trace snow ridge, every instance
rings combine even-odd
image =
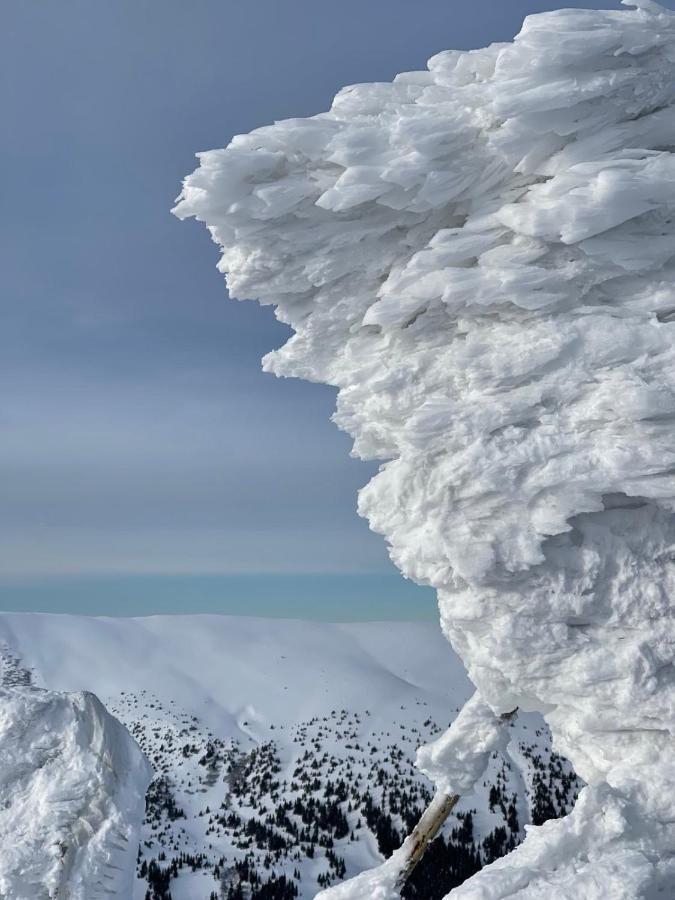
[[[31,685],[30,673],[21,669],[16,656],[4,654],[0,687],[0,853],[0,897],[16,900],[51,900],[57,898],[88,900],[113,896],[130,897],[140,828],[143,817],[144,795],[152,774],[148,763],[122,724],[108,714],[96,696],[87,692],[64,694],[40,689]]]
[[[675,815],[673,570],[675,479],[675,84],[675,16],[649,0],[637,0],[625,11],[562,10],[529,17],[514,42],[469,52],[446,51],[430,59],[427,71],[400,74],[391,84],[356,85],[339,92],[330,111],[308,119],[283,121],[234,139],[226,149],[199,154],[200,167],[186,179],[175,213],[204,221],[224,252],[220,263],[232,295],[274,305],[296,335],[263,361],[267,371],[333,384],[339,389],[335,422],[353,436],[356,456],[384,461],[379,473],[360,494],[359,509],[388,541],[392,557],[406,577],[437,587],[444,631],[464,661],[482,699],[496,716],[517,707],[545,712],[557,747],[589,785],[570,818],[532,830],[523,846],[452,893],[461,898],[607,897],[651,897],[675,884]]]

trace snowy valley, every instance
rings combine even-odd
[[[378,864],[398,846],[432,796],[432,786],[413,766],[417,747],[444,730],[473,691],[460,663],[435,625],[423,623],[341,624],[212,616],[155,617],[139,619],[111,619],[7,613],[0,618],[0,638],[9,690],[20,681],[59,691],[92,690],[138,741],[154,769],[135,869],[133,900],[284,900],[295,897],[309,900],[322,888]],[[495,754],[474,793],[463,799],[403,895],[434,900],[522,840],[526,826],[569,811],[580,787],[567,762],[551,751],[549,733],[538,716],[525,714],[512,724],[507,755]]]

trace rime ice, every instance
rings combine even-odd
[[[438,588],[443,629],[461,655],[482,698],[497,715],[516,706],[544,711],[557,743],[589,785],[571,818],[533,830],[523,847],[458,888],[457,897],[642,897],[673,889],[675,827],[673,570],[675,467],[675,16],[648,0],[621,11],[562,10],[528,18],[515,42],[466,53],[449,51],[431,58],[427,71],[401,74],[390,84],[356,85],[339,93],[330,111],[309,119],[284,121],[235,138],[227,149],[200,154],[200,167],[187,179],[175,213],[204,221],[224,252],[220,263],[232,295],[277,305],[277,315],[297,332],[285,346],[264,359],[268,371],[333,384],[339,389],[335,422],[353,436],[356,456],[384,461],[381,471],[360,494],[360,510],[387,540],[393,559],[406,576]]]
[[[128,898],[131,893],[145,791],[151,777],[151,767],[125,728],[108,713],[94,694],[83,692],[67,694],[39,689],[27,683],[8,687],[0,677],[0,859],[0,897],[10,900],[47,900],[60,897],[85,900],[114,897]],[[0,676],[4,660],[0,657]]]

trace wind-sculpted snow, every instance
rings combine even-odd
[[[359,509],[388,541],[393,559],[407,577],[438,588],[443,629],[464,660],[483,700],[499,715],[518,707],[545,711],[557,744],[590,786],[570,820],[538,830],[494,873],[491,867],[467,883],[457,896],[479,898],[567,896],[597,897],[609,866],[620,889],[611,897],[651,897],[658,887],[675,890],[675,867],[665,848],[675,841],[673,553],[675,474],[675,16],[648,0],[639,0],[623,11],[565,10],[529,17],[516,41],[470,52],[443,52],[429,60],[428,71],[400,74],[393,83],[352,86],[338,94],[330,111],[306,120],[287,120],[234,139],[227,149],[200,154],[200,167],[187,179],[175,213],[204,221],[223,251],[220,265],[232,295],[277,305],[277,316],[296,330],[288,344],[264,358],[267,371],[329,383],[339,388],[335,422],[353,436],[356,456],[384,461],[380,472],[360,494]]]
[[[109,714],[92,693],[61,694],[32,687],[27,680],[0,679],[0,897],[9,900],[50,900],[56,898],[75,900],[130,896],[144,806],[144,795],[151,776],[150,766],[125,728]]]

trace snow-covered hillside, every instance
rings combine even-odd
[[[143,900],[151,884],[158,899],[201,900],[247,897],[239,881],[253,883],[252,898],[313,898],[320,888],[377,864],[398,845],[430,798],[431,784],[412,766],[417,746],[442,732],[472,692],[462,666],[434,625],[417,623],[338,624],[212,616],[111,619],[33,614],[1,614],[0,639],[5,657],[30,670],[34,683],[63,691],[94,690],[137,739],[155,768],[155,779],[149,791],[133,898]],[[526,716],[512,726],[508,751],[492,758],[484,781],[462,802],[406,896],[432,900],[520,841],[526,824],[569,810],[579,786],[567,763],[551,752],[546,728],[538,717]]]
[[[4,900],[98,900],[113,896],[127,899],[132,889],[134,861],[145,794],[152,773],[149,765],[123,726],[107,712],[95,695],[84,691],[67,694],[39,688],[32,683],[31,674],[17,654],[0,641],[0,897]]]

